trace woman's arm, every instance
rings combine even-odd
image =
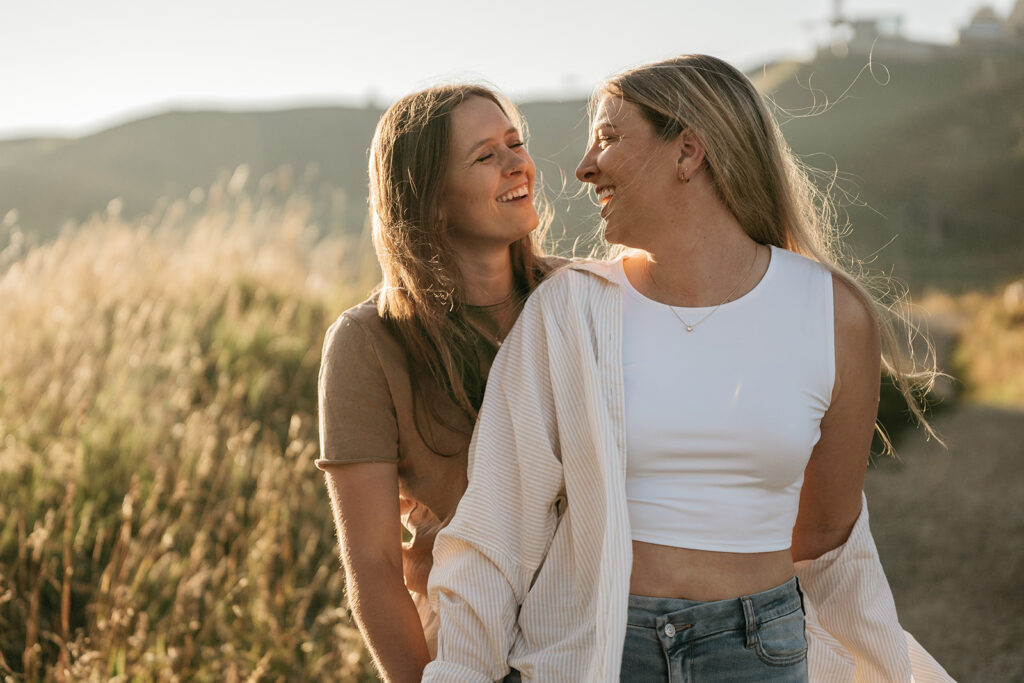
[[[429,655],[418,612],[404,582],[402,557],[398,470],[398,431],[395,408],[377,345],[371,334],[357,318],[361,313],[346,313],[327,331],[319,379],[318,401],[321,453],[317,466],[324,470],[345,569],[348,599],[366,643],[386,682],[418,681]]]
[[[349,605],[383,679],[390,683],[418,682],[430,657],[418,613],[404,582],[403,574],[397,468],[394,463],[337,463],[324,468],[345,571]]]
[[[874,317],[849,286],[833,277],[836,365],[836,380],[832,401],[821,423],[821,437],[806,468],[792,548],[797,574],[808,600],[809,672],[812,680],[903,681],[911,681],[912,667],[907,640],[899,621],[894,602],[870,532],[862,490],[876,414],[880,379],[880,338]]]
[[[873,315],[857,295],[842,281],[833,276],[833,293],[835,328],[836,376],[831,403],[821,422],[821,436],[813,451],[805,471],[792,547],[793,561],[814,559],[843,544],[847,539],[861,511],[861,494],[873,435],[879,395],[881,352],[879,332]]]

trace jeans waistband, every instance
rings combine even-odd
[[[762,592],[730,599],[706,602],[692,600],[629,595],[627,621],[629,625],[663,630],[671,623],[675,633],[687,639],[703,637],[718,632],[736,629],[750,629],[769,621],[802,609],[802,594],[795,576],[788,581]]]

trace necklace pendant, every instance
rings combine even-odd
[[[693,332],[694,329],[693,326],[687,325],[686,327],[686,331],[689,332]]]

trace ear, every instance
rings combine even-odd
[[[695,134],[691,128],[685,128],[676,139],[676,146],[679,152],[677,163],[677,174],[681,182],[688,183],[697,172],[705,160],[705,148],[700,138]]]

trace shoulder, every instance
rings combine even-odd
[[[778,262],[773,265],[778,269],[786,272],[793,276],[812,279],[818,279],[828,283],[831,272],[827,266],[812,258],[780,247],[772,247],[772,260]]]
[[[581,266],[581,262],[574,260],[568,262],[560,268],[548,274],[529,296],[520,318],[521,324],[527,325],[545,315],[544,311],[555,312],[559,318],[571,317],[574,311],[579,312],[589,307],[595,294],[599,293],[604,286],[615,286],[614,283],[596,274],[588,267]]]
[[[871,305],[851,282],[840,276],[832,274],[834,322],[834,338],[836,379],[833,389],[833,396],[839,395],[846,386],[852,387],[867,381],[877,397],[877,384],[881,369],[881,339],[878,321]]]
[[[863,293],[844,277],[830,273],[832,288],[836,339],[848,340],[854,343],[876,345],[879,334],[878,322],[872,306]]]
[[[397,341],[390,335],[376,311],[376,301],[374,297],[343,312],[327,330],[323,345],[318,379],[322,398],[337,398],[347,396],[365,396],[377,388],[389,386],[400,371],[405,372],[406,362]]]
[[[607,285],[616,285],[612,274],[614,266],[614,262],[603,261],[591,259],[566,259],[561,267],[549,274],[538,287],[537,291],[545,290],[549,293],[542,296],[556,296],[560,294],[575,293],[581,290],[592,289],[600,290]]]
[[[323,357],[325,361],[340,359],[348,360],[371,352],[375,348],[386,346],[391,337],[377,312],[377,297],[373,296],[365,301],[344,311],[332,324],[327,331],[324,342]]]
[[[545,278],[553,272],[570,264],[572,260],[565,257],[553,255],[546,255],[542,256],[538,256],[536,260],[537,269],[544,274]]]
[[[383,327],[383,322],[380,317],[378,311],[377,302],[378,298],[376,294],[364,301],[344,311],[335,322],[333,326],[344,325],[356,325],[373,330],[372,329],[378,327]]]

